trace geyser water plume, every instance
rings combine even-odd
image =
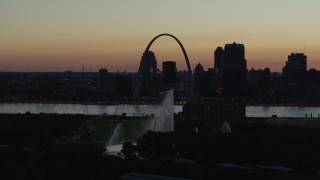
[[[160,111],[160,115],[155,117],[154,126],[154,131],[166,132],[170,132],[174,131],[174,100],[173,89],[169,90],[171,91],[167,91],[167,92],[162,103],[161,102]]]
[[[220,126],[220,130],[219,128],[220,132],[227,134],[227,133],[231,133],[231,131],[232,133],[231,128],[228,122],[227,121],[223,121]]]
[[[120,134],[120,131],[122,124],[117,124],[111,136],[108,141],[107,146],[109,146],[115,143],[119,143],[114,141],[118,138],[119,138]]]

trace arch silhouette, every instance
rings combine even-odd
[[[195,91],[194,74],[186,51],[184,47],[178,38],[171,34],[165,33],[158,35],[151,40],[145,50],[144,53],[147,53],[151,47],[154,42],[160,37],[164,36],[168,36],[174,39],[179,45],[184,55],[185,60],[187,65],[189,76],[190,74],[191,82],[190,81],[191,88],[191,96],[188,97],[188,99],[193,99],[193,95]],[[134,88],[134,98],[138,98],[139,94],[139,90],[141,85],[141,79],[142,73],[140,68],[139,66],[139,70],[137,76],[136,82]]]
[[[188,71],[190,73],[191,79],[191,86],[193,90],[194,86],[194,76],[190,61],[189,60],[187,53],[184,47],[178,38],[171,34],[165,33],[158,35],[152,39],[148,45],[145,50],[145,52],[148,52],[150,48],[154,42],[155,41],[160,37],[164,36],[168,36],[174,39],[179,45],[184,55],[185,60],[187,65]]]

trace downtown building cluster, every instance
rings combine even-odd
[[[137,73],[121,72],[109,72],[106,68],[102,68],[97,72],[75,72],[69,71],[58,73],[14,73],[4,72],[0,73],[1,101],[85,101],[102,101],[129,102],[133,100],[134,90],[138,80],[141,84],[139,97],[149,101],[152,99],[161,99],[161,92],[174,88],[175,92],[175,102],[179,104],[185,102],[187,94],[186,92],[190,85],[190,74],[186,71],[177,70],[176,64],[173,60],[162,62],[162,68],[160,71],[155,54],[151,51],[147,51],[142,55],[139,68],[141,71],[141,79],[137,79]],[[247,104],[269,104],[306,103],[310,104],[320,102],[320,83],[319,79],[320,75],[319,71],[315,69],[308,69],[307,64],[307,56],[302,53],[290,53],[283,66],[282,73],[272,72],[269,68],[259,69],[248,69],[245,54],[245,45],[236,43],[231,43],[221,47],[217,47],[213,53],[212,67],[206,69],[199,63],[195,66],[194,71],[195,86],[198,92],[205,98],[244,98]]]

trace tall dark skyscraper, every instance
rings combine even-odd
[[[165,61],[162,66],[163,70],[162,71],[163,75],[162,73],[163,86],[166,88],[164,89],[170,89],[174,87],[175,87],[176,81],[176,62],[170,61]]]
[[[141,87],[141,88],[142,93],[156,93],[161,90],[162,83],[161,80],[161,75],[158,69],[157,68],[157,63],[156,58],[153,52],[151,51],[147,51],[146,53],[145,51],[140,62],[139,70],[138,75],[136,78],[135,83],[134,97],[137,97],[139,93],[138,89]]]
[[[153,52],[152,51],[148,51],[144,53],[140,62],[139,70],[139,72],[141,68],[141,70],[143,78],[148,78],[151,74],[157,70],[157,63],[156,58]]]
[[[288,56],[288,61],[286,61],[286,64],[282,70],[283,74],[283,77],[286,82],[290,82],[301,83],[305,82],[307,67],[307,56],[304,55],[304,53],[290,53],[292,54]]]
[[[142,86],[145,88],[149,88],[148,87],[152,81],[152,76],[157,70],[157,63],[156,58],[153,52],[152,51],[148,51],[144,53],[140,62],[139,71],[139,73],[141,73]]]
[[[222,47],[217,47],[217,48],[214,53],[214,68],[219,70],[218,71],[219,73],[222,69],[222,64],[224,51]]]
[[[229,90],[229,92],[235,93],[235,94],[244,90],[244,89],[247,85],[247,64],[245,58],[245,48],[243,44],[236,44],[235,42],[232,44],[226,44],[225,47],[223,55],[222,66],[222,72],[221,70],[222,78],[222,84],[223,88]]]

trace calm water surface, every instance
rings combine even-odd
[[[71,104],[53,104],[31,103],[0,103],[0,113],[24,113],[28,111],[32,113],[47,113],[70,114],[82,114],[97,115],[105,113],[110,114],[117,114],[126,113],[129,115],[133,113],[145,113],[143,114],[159,113],[160,109],[160,105],[128,105],[124,104],[118,105],[93,105]],[[176,113],[182,111],[182,106],[174,106],[174,112]]]
[[[0,113],[24,113],[28,111],[32,113],[47,113],[70,114],[84,114],[97,115],[105,113],[110,114],[117,114],[126,113],[129,115],[132,113],[143,113],[148,114],[155,113],[159,113],[160,109],[160,105],[127,105],[123,104],[119,105],[93,105],[71,104],[53,104],[31,103],[0,103]],[[274,114],[280,117],[302,117],[309,116],[317,117],[320,113],[320,107],[307,107],[285,106],[246,106],[246,117],[269,117]],[[182,111],[182,105],[174,105],[174,112],[176,113]]]

